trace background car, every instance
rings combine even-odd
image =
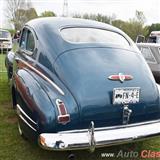
[[[10,51],[12,48],[12,40],[11,35],[9,31],[0,29],[0,50],[1,52],[6,51]]]
[[[160,45],[160,31],[152,31],[149,36],[147,42],[150,43],[159,43]]]
[[[153,74],[157,83],[160,83],[160,44],[150,43],[137,43],[137,45],[145,59],[146,59],[147,62],[150,67]]]
[[[7,73],[12,80],[12,98],[13,108],[17,111],[19,133],[27,138],[36,142],[44,149],[57,150],[89,149],[93,152],[95,148],[124,143],[160,135],[160,87],[156,84],[153,76],[146,62],[133,41],[122,31],[112,26],[102,23],[94,21],[70,18],[38,18],[27,23],[22,30],[19,45],[17,53],[9,52],[6,59],[6,66],[12,68],[13,72]]]
[[[160,31],[152,31],[148,37],[142,36],[144,35],[138,35],[136,39],[136,43],[156,43],[160,44]]]

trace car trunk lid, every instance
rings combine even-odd
[[[150,70],[143,57],[139,54],[128,50],[112,48],[85,48],[83,49],[78,49],[70,51],[64,53],[56,60],[55,65],[55,69],[59,78],[61,79],[68,89],[72,94],[76,101],[79,108],[80,116],[81,128],[86,128],[91,121],[94,121],[96,127],[99,127],[115,125],[120,125],[124,123],[124,107],[128,107],[128,109],[132,111],[131,115],[129,117],[128,123],[132,123],[141,122],[148,120],[156,119],[160,115],[159,100],[158,91],[153,77]],[[123,104],[113,104],[114,91],[116,87],[117,88],[123,89],[130,88],[139,88],[139,103],[128,104],[127,106]],[[112,75],[119,75],[119,74],[132,76],[132,79],[126,81],[116,80],[111,80],[110,77]]]

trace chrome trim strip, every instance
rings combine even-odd
[[[17,107],[22,114],[34,124],[37,125],[37,123],[30,118],[23,110],[20,106],[21,105],[17,104]]]
[[[160,119],[156,120],[146,122],[142,122],[133,124],[123,125],[114,126],[108,127],[95,128],[95,131],[110,130],[122,128],[126,128],[133,127],[137,126],[150,124],[155,123],[160,123]],[[63,134],[64,133],[75,133],[80,132],[78,133],[89,131],[86,129],[80,129],[82,130],[76,130],[64,131],[58,132]]]
[[[132,80],[133,78],[133,76],[128,74],[119,73],[117,74],[111,75],[107,78],[110,80],[117,81],[117,80],[121,82],[122,83],[125,81]],[[114,78],[116,79],[112,78],[115,76],[119,78]],[[127,79],[127,77],[128,77],[128,78]]]
[[[158,91],[160,95],[160,86],[157,82],[156,86],[157,84]]]
[[[19,118],[20,116],[21,120],[23,120],[23,122],[27,124],[30,128],[36,132],[37,130],[30,125],[22,116],[22,115],[19,114]]]
[[[41,72],[33,67],[33,66],[22,60],[19,61],[21,61],[26,65],[32,69],[32,70],[38,74],[44,79],[50,83],[60,94],[64,96],[65,95],[62,89],[56,84],[52,81],[46,76]]]

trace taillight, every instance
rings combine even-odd
[[[58,99],[57,98],[56,103],[58,110],[59,114],[57,120],[58,118],[58,123],[60,123],[64,125],[68,123],[69,121],[70,123],[70,114],[67,113],[67,109],[66,109],[65,105],[62,100]]]

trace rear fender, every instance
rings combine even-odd
[[[60,92],[59,92],[52,86],[50,82],[42,78],[34,72],[31,72],[32,76],[37,80],[39,84],[44,90],[47,94],[50,100],[55,108],[56,118],[55,117],[56,123],[56,132],[59,131],[69,130],[71,129],[78,128],[76,129],[80,128],[80,116],[79,109],[74,97],[73,96],[63,83],[62,84],[58,78],[57,78],[55,74],[50,75],[54,81],[56,85],[61,88],[64,93],[64,95],[60,94]],[[63,102],[64,102],[66,111],[70,118],[69,122],[63,124],[58,121],[58,116],[60,116],[61,115],[59,111],[59,109],[56,103],[56,100],[59,99]]]
[[[34,128],[40,133],[43,131],[48,132],[54,131],[55,129],[56,124],[55,108],[47,94],[44,90],[32,75],[26,70],[20,69],[14,74],[13,79],[14,88],[15,88],[17,94],[16,95],[16,101],[21,108],[36,124],[37,125],[33,125],[31,122],[30,125]],[[31,121],[26,120],[29,122]]]

